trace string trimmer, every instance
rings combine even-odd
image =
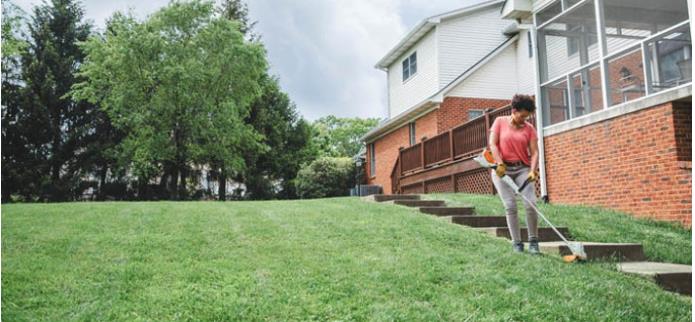
[[[539,211],[535,204],[529,201],[521,192],[530,182],[529,178],[519,188],[512,178],[505,174],[501,179],[506,184],[513,190],[515,194],[519,196],[527,202],[536,212],[553,230],[562,240],[568,247],[572,254],[570,255],[563,256],[563,260],[569,263],[577,261],[582,261],[588,259],[582,244],[578,242],[571,242],[567,240],[563,234],[559,232],[555,226]],[[482,154],[474,158],[475,161],[479,163],[483,167],[493,169],[497,168],[493,155],[489,149],[485,149]]]

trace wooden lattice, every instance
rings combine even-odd
[[[445,176],[447,177],[442,177],[425,182],[425,193],[434,193],[449,192],[453,192],[454,190],[450,176]]]
[[[420,183],[410,185],[401,187],[401,193],[404,194],[419,194],[424,193],[423,189],[423,185]]]
[[[456,191],[461,192],[483,194],[494,194],[494,189],[490,174],[490,170],[482,168],[460,173],[455,176],[456,187]]]

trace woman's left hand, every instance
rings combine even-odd
[[[534,171],[529,172],[528,176],[528,180],[532,182],[538,181],[539,175],[537,171],[538,170],[534,170]]]

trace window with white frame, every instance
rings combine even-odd
[[[372,144],[369,144],[370,172],[369,176],[374,177],[376,174],[376,163],[375,150],[374,143],[370,143]]]
[[[410,124],[409,122],[409,141],[411,146],[416,144],[416,126],[415,122],[411,122]]]
[[[411,77],[416,74],[417,70],[417,57],[416,52],[413,52],[412,54],[405,59],[402,63],[403,77],[403,81],[407,80]]]
[[[550,125],[626,102],[670,88],[691,82],[692,49],[687,7],[687,0],[556,0],[535,14],[534,19],[537,31],[539,72],[544,126]]]
[[[468,121],[472,120],[479,117],[483,116],[484,112],[484,110],[474,109],[468,111]]]

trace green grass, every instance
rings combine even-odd
[[[613,264],[564,264],[555,257],[512,254],[508,242],[405,208],[384,204],[365,203],[353,197],[305,201],[225,202],[82,203],[2,205],[2,314],[5,321],[120,320],[124,321],[165,320],[305,320],[520,321],[637,321],[689,321],[691,316],[691,298],[664,291],[650,281],[616,272]]]
[[[637,219],[624,213],[593,207],[553,205],[538,203],[539,210],[556,226],[564,226],[568,227],[573,238],[580,241],[607,242],[635,242],[642,243],[645,253],[649,260],[654,261],[677,263],[690,265],[692,256],[691,231],[677,224],[643,219]],[[504,209],[499,196],[460,194],[426,194],[424,199],[439,199],[447,201],[448,205],[473,205],[476,209],[476,213],[480,215],[505,215]],[[522,203],[518,201],[519,217],[521,222],[525,223],[525,211]],[[540,218],[539,222],[541,226],[547,226]]]

